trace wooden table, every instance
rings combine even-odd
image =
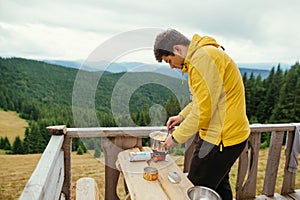
[[[193,185],[171,157],[172,156],[167,155],[166,160],[162,161],[154,162],[153,160],[147,161],[143,161],[129,162],[129,151],[141,151],[137,148],[134,149],[126,150],[119,153],[118,156],[117,166],[122,172],[124,176],[127,185],[131,200],[151,200],[155,199],[166,200],[188,200],[187,190]],[[146,181],[143,177],[144,168],[148,166],[154,167],[158,169],[158,180],[152,181]],[[175,172],[181,177],[181,181],[178,183],[171,183],[168,179],[168,172]],[[151,151],[151,148],[145,147],[140,150],[145,151]]]

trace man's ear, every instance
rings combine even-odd
[[[178,55],[182,55],[182,50],[180,46],[181,45],[174,45],[173,48],[173,53]]]

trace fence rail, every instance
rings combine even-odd
[[[71,156],[72,138],[84,138],[99,137],[104,138],[102,141],[102,146],[104,150],[105,164],[105,199],[119,199],[116,190],[119,175],[119,171],[115,167],[115,163],[119,152],[125,149],[137,147],[142,147],[142,137],[146,137],[153,131],[162,130],[166,130],[166,127],[119,127],[71,128],[67,128],[63,126],[46,127],[52,134],[51,139],[30,179],[26,185],[20,198],[21,200],[28,199],[71,199],[71,191],[72,185]],[[287,141],[285,151],[285,158],[284,177],[281,191],[281,195],[295,196],[295,180],[296,174],[292,173],[287,170],[295,134],[295,124],[254,124],[250,126],[251,130],[248,145],[241,154],[238,165],[238,173],[236,185],[236,199],[256,199],[256,188],[259,153],[262,132],[271,132],[270,144],[264,182],[262,195],[269,197],[274,196],[275,186],[282,146],[286,137]],[[185,160],[189,160],[191,154],[185,153]],[[295,200],[300,196],[297,192]]]

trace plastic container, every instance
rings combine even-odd
[[[146,161],[151,159],[152,157],[152,156],[151,152],[129,152],[129,161],[133,162],[134,161]]]

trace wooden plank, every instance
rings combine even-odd
[[[295,129],[295,125],[291,124],[252,124],[250,125],[251,133],[260,132],[265,132],[282,131],[294,131]]]
[[[239,157],[238,165],[238,169],[236,185],[235,191],[236,189],[236,195],[237,199],[238,199],[242,198],[243,194],[243,186],[244,182],[248,169],[249,162],[248,153],[249,153],[248,149],[248,145],[247,144],[243,151]]]
[[[294,190],[295,184],[295,180],[296,174],[288,171],[288,165],[290,161],[290,157],[292,149],[292,147],[294,139],[295,131],[289,131],[287,134],[287,142],[285,150],[285,154],[286,158],[285,160],[284,175],[281,192],[281,194],[285,195],[293,192]]]
[[[141,199],[146,200],[161,199],[159,200],[169,199],[164,192],[160,186],[158,180],[154,181],[148,181],[143,178],[143,171],[145,167],[149,166],[147,162],[146,161],[132,162],[129,161],[129,151],[123,151],[119,153],[118,158],[127,186],[130,194],[130,199],[133,200],[139,200]],[[140,192],[135,192],[138,191]]]
[[[159,173],[158,179],[161,185],[161,186],[170,199],[175,200],[189,200],[189,198],[187,194],[187,191],[189,188],[194,186],[188,179],[185,174],[183,174],[181,169],[180,169],[172,158],[168,155],[167,156],[165,161],[154,162],[152,159],[149,163],[149,165],[154,167],[158,169],[158,173]],[[180,176],[181,180],[180,182],[176,184],[172,183],[168,180],[168,173],[171,172],[175,172]]]
[[[283,196],[277,193],[275,193],[274,196],[270,197],[263,195],[258,196],[254,199],[257,200],[292,200],[294,199],[288,196]]]
[[[69,128],[67,129],[67,133],[69,137],[111,137],[130,136],[139,137],[148,136],[151,132],[156,131],[165,131],[167,130],[165,126],[155,126],[151,127],[105,127],[85,128]]]
[[[278,169],[282,147],[283,138],[284,136],[284,132],[282,131],[275,131],[277,132],[273,132],[272,131],[270,144],[268,157],[266,170],[265,175],[264,184],[262,194],[263,194],[267,196],[274,196],[276,181]]]
[[[80,128],[67,128],[67,134],[71,137],[109,137],[128,136],[141,137],[148,136],[150,132],[157,131],[165,131],[167,130],[165,126],[154,126],[152,127],[102,127]],[[271,132],[274,131],[293,131],[295,130],[295,126],[291,124],[252,124],[251,126],[250,124],[251,133]]]
[[[47,182],[52,175],[54,170],[55,164],[59,159],[59,157],[63,143],[64,139],[64,136],[55,136],[53,135],[50,140],[47,146],[34,171],[26,185],[20,197],[20,200],[35,199],[45,199],[44,195],[46,190],[50,190],[55,189],[55,188],[56,187],[46,188],[47,184]]]
[[[61,192],[64,180],[64,154],[62,150],[61,150],[59,154],[58,158],[54,164],[55,165],[54,167],[51,175],[48,179],[45,186],[46,189],[48,190],[44,191],[43,199],[47,199],[50,200],[55,199],[59,199]]]
[[[93,178],[87,177],[83,177],[85,178],[80,178],[76,183],[76,190],[75,194],[76,200],[99,200],[99,192],[97,184]]]
[[[244,177],[245,175],[245,169],[248,165],[245,165],[249,163],[248,176],[245,182],[242,178],[243,177],[238,177],[237,188],[237,199],[241,199],[254,198],[256,194],[257,171],[258,165],[259,150],[260,146],[260,141],[261,135],[257,133],[253,133],[255,134],[251,134],[248,140],[249,141],[248,145],[250,146],[250,153],[249,158],[248,157],[246,158],[244,153],[243,155],[245,158],[243,158],[244,162],[239,164],[244,164],[244,166],[238,166],[242,168],[240,169],[239,169],[238,173],[242,172]],[[250,159],[248,160],[250,161],[246,162],[245,163],[245,159]],[[242,186],[240,185],[244,182]]]

